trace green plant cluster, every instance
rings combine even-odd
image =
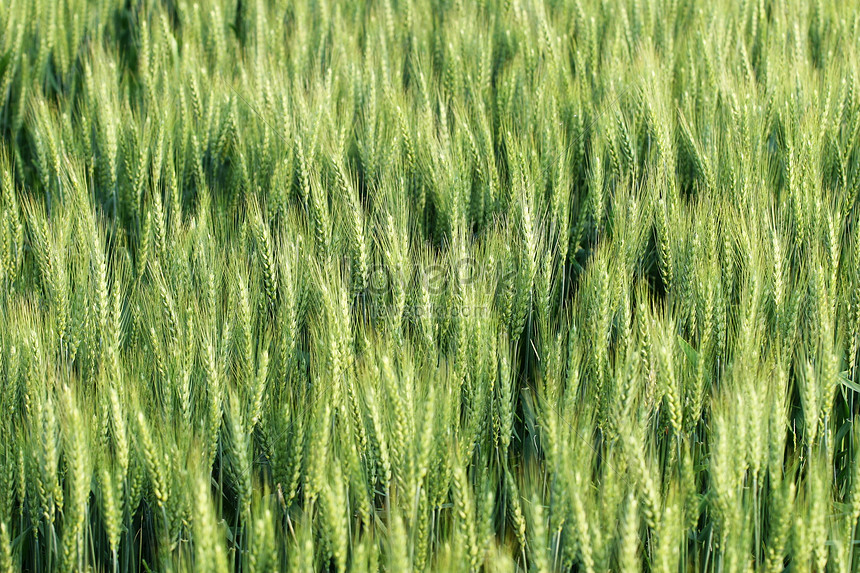
[[[2,0],[0,21],[0,571],[606,571],[856,571],[860,568],[859,355],[860,344],[860,11],[855,1],[739,0]]]

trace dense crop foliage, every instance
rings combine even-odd
[[[639,0],[206,0],[2,0],[0,15],[0,570],[288,570],[781,571],[853,571],[860,567],[860,428],[860,355],[860,11],[854,2]]]

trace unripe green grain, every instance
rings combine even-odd
[[[0,520],[0,570],[4,573],[13,573],[14,567],[13,555],[9,535],[9,529],[5,521],[6,520]]]

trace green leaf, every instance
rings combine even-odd
[[[694,367],[697,366],[699,356],[697,351],[678,334],[678,340],[681,347],[688,359]]]
[[[839,377],[841,384],[854,391],[860,393],[860,384],[855,382],[851,381],[847,375],[847,372],[842,372]]]

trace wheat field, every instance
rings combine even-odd
[[[860,570],[860,197],[860,3],[829,0],[102,0],[1,0],[0,5],[0,571],[223,571],[850,572]]]

